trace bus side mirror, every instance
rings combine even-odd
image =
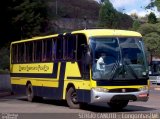
[[[92,60],[90,52],[88,51],[85,56],[85,62],[84,60],[85,64],[89,65],[92,64]]]
[[[88,65],[92,63],[92,61],[91,54],[89,50],[89,46],[85,44],[80,45],[82,46],[83,52],[84,55],[82,59],[83,59],[83,64],[84,64]]]

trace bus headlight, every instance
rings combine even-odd
[[[144,86],[138,89],[141,91],[143,91],[148,90],[148,86]]]
[[[105,88],[95,87],[96,88],[91,88],[94,90],[98,92],[108,92],[109,90]]]

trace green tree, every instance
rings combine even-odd
[[[132,28],[133,20],[130,16],[124,13],[118,12],[116,13],[118,13],[117,22],[118,22],[117,25],[118,23],[117,28],[120,29],[128,29]]]
[[[125,14],[122,13],[117,11],[113,6],[109,0],[104,0],[101,4],[101,6],[99,14],[99,25],[100,27],[109,28],[115,28],[124,29],[128,29],[132,27],[133,20],[129,15]]]
[[[146,9],[150,9],[156,6],[158,9],[159,12],[160,10],[160,0],[149,0],[151,1],[146,7]]]
[[[12,11],[13,16],[12,17],[13,23],[15,30],[19,36],[19,40],[21,38],[26,38],[31,37],[37,35],[39,35],[41,33],[43,22],[44,24],[46,17],[47,19],[47,15],[45,7],[46,7],[45,4],[44,0],[21,0],[23,1],[18,0],[14,0],[11,7],[10,8]]]
[[[140,26],[141,25],[139,21],[137,20],[134,21],[132,26],[133,30],[136,30],[134,31],[138,30],[138,29]]]
[[[4,46],[4,43],[5,45],[7,41],[8,43],[10,39],[14,37],[12,34],[14,31],[12,25],[12,14],[10,10],[9,11],[8,6],[10,6],[12,2],[12,0],[7,0],[3,1],[0,1],[0,9],[1,7],[0,14],[1,15],[0,22],[0,39],[1,43],[0,44],[0,48]]]
[[[157,19],[155,14],[152,12],[148,15],[148,23],[152,23],[153,24],[157,23]]]
[[[147,48],[150,53],[151,60],[152,62],[152,57],[154,56],[158,56],[160,52],[160,46],[159,48],[160,44],[160,35],[158,34],[156,33],[158,32],[153,32],[151,33],[150,33],[144,36],[144,40]]]
[[[156,27],[156,30],[159,34],[160,32],[160,23],[156,23],[154,26]]]
[[[9,69],[9,49],[5,47],[4,47],[0,49],[0,58],[1,56],[0,61],[0,69],[2,70]]]
[[[160,12],[160,0],[155,0],[155,7],[156,5],[158,9]]]
[[[138,30],[144,37],[146,35],[153,32],[157,32],[157,28],[155,24],[150,24],[146,23],[146,24],[141,25]]]
[[[26,38],[31,37],[35,35],[39,35],[42,33],[46,32],[46,28],[48,25],[47,16],[46,5],[46,1],[44,0],[6,0],[4,1],[0,1],[0,6],[1,10],[0,11],[0,15],[2,16],[0,20],[0,27],[1,25],[0,32],[0,36],[1,42],[0,47],[4,46],[6,44],[11,41],[19,40],[22,38]]]
[[[139,29],[138,30],[143,36],[144,41],[147,49],[149,52],[151,59],[150,61],[152,61],[152,57],[155,56],[159,56],[160,52],[160,46],[159,48],[160,44],[160,31],[159,33],[160,29],[159,24],[147,24],[149,23],[141,25]]]
[[[115,10],[113,6],[110,2],[109,0],[105,0],[100,9],[99,18],[99,26],[109,28],[117,28],[118,24],[117,20],[118,16],[118,14],[116,10]]]

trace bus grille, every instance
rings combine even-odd
[[[132,95],[115,95],[117,96],[112,96],[114,97],[110,100],[113,101],[126,100],[131,100],[136,101],[137,100],[136,96]]]
[[[134,88],[122,88],[118,89],[110,89],[109,92],[116,93],[122,93],[120,92],[124,93],[131,92],[135,92],[140,91],[138,89]]]

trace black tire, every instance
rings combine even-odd
[[[26,91],[27,99],[28,101],[33,102],[35,97],[34,95],[33,88],[31,84],[28,84],[26,87]]]
[[[77,99],[77,95],[76,90],[72,87],[71,86],[67,92],[66,97],[66,98],[68,106],[73,109],[79,109],[80,108],[80,104]]]
[[[123,101],[112,101],[107,104],[113,109],[116,110],[120,110],[127,106],[129,101],[127,100]]]

